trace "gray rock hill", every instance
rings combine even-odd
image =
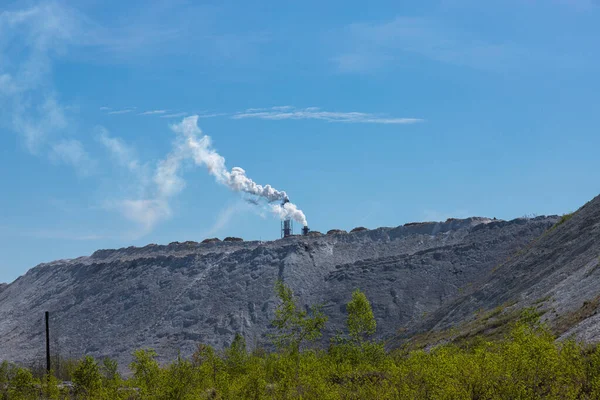
[[[393,346],[410,340],[411,335],[427,331],[431,337],[445,337],[431,333],[449,331],[449,327],[464,334],[478,324],[479,333],[489,333],[496,324],[491,322],[487,328],[482,321],[475,321],[482,311],[502,310],[495,319],[502,320],[526,307],[534,309],[549,326],[562,338],[572,337],[589,342],[600,342],[600,315],[597,310],[600,303],[600,195],[571,215],[564,216],[559,222],[524,249],[492,270],[458,297],[444,304],[422,322],[414,325],[405,333],[392,340]]]
[[[382,228],[351,233],[304,237],[298,236],[270,242],[190,242],[97,251],[90,256],[41,264],[0,290],[0,359],[27,362],[42,358],[44,353],[43,312],[50,310],[54,352],[73,357],[89,354],[95,357],[111,356],[126,366],[134,349],[148,347],[155,348],[163,360],[172,360],[180,349],[183,356],[191,354],[200,341],[221,348],[229,344],[236,332],[243,333],[250,346],[269,343],[267,337],[277,302],[273,288],[276,280],[281,279],[291,286],[303,305],[321,303],[330,318],[324,340],[345,326],[345,306],[355,288],[364,290],[371,301],[378,322],[377,336],[383,338],[395,335],[399,328],[413,328],[441,307],[456,299],[474,283],[483,280],[491,270],[528,245],[558,221],[558,216],[506,221],[483,218],[453,219],[442,222],[413,223],[393,228]],[[516,285],[527,282],[524,271],[513,278]],[[571,254],[553,254],[558,259],[567,262]],[[574,231],[572,236],[556,240],[578,240]],[[550,260],[550,254],[541,250],[540,256]],[[575,217],[566,226],[582,221]]]

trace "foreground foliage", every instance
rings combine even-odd
[[[376,330],[376,323],[367,298],[359,291],[355,291],[348,306],[348,333],[335,336],[327,349],[310,348],[310,342],[318,338],[326,319],[317,306],[307,313],[298,307],[291,290],[279,282],[276,289],[281,299],[274,324],[280,331],[273,338],[279,351],[270,353],[258,348],[248,351],[244,337],[237,334],[229,348],[219,351],[201,344],[190,359],[179,357],[168,365],[158,365],[156,352],[149,349],[134,351],[129,380],[120,376],[115,362],[107,359],[99,363],[89,356],[73,364],[70,371],[73,387],[63,386],[54,376],[37,378],[28,370],[6,363],[0,364],[0,399],[325,399],[600,399],[600,347],[590,348],[574,341],[557,342],[553,334],[530,313],[525,311],[520,320],[513,323],[508,335],[502,340],[488,341],[482,336],[460,346],[452,344],[441,345],[429,350],[397,350],[387,353],[381,344],[368,339]]]

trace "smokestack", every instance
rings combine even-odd
[[[282,232],[281,237],[284,238],[293,235],[293,224],[291,219],[287,219],[283,221],[282,222]]]
[[[290,217],[286,217],[282,222],[282,228],[281,237],[284,238],[292,235],[293,233],[293,225],[292,221]],[[281,206],[283,210],[284,209],[286,204],[290,203],[289,198],[286,196],[283,201]]]
[[[302,234],[303,236],[307,236],[310,230],[308,227],[308,226],[305,225],[302,229]]]

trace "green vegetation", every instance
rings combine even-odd
[[[559,226],[563,224],[572,218],[575,213],[573,212],[571,213],[563,214],[558,222],[551,227],[546,233],[552,232],[555,229]]]
[[[366,339],[366,337],[374,334],[376,329],[376,323],[370,303],[364,293],[357,289],[352,294],[352,298],[347,307],[348,316],[347,319],[347,325],[350,337],[358,344],[363,343]]]
[[[0,399],[280,399],[600,399],[600,347],[587,347],[574,341],[557,342],[549,329],[539,322],[539,312],[534,308],[518,311],[507,311],[502,307],[480,314],[468,332],[468,340],[436,346],[428,350],[404,348],[386,352],[382,344],[370,339],[377,326],[368,298],[357,289],[347,306],[347,332],[339,332],[325,350],[311,345],[320,336],[327,319],[318,306],[305,310],[299,307],[290,288],[278,281],[276,291],[280,300],[273,323],[278,332],[272,336],[278,351],[268,352],[259,348],[248,350],[244,336],[237,334],[228,349],[218,351],[202,343],[189,359],[181,357],[167,365],[160,365],[153,350],[145,349],[134,351],[128,380],[122,378],[114,361],[106,359],[99,363],[89,356],[68,365],[73,387],[63,386],[54,375],[36,377],[31,371],[5,362],[0,365]],[[580,318],[597,304],[590,304],[569,318]],[[485,334],[493,325],[498,325],[496,340]]]
[[[592,299],[584,302],[580,308],[574,311],[566,313],[562,315],[557,318],[554,324],[554,330],[557,334],[561,334],[565,332],[578,323],[590,317],[596,313],[599,305],[600,305],[600,295]]]
[[[575,213],[568,213],[563,215],[562,215],[560,220],[558,221],[556,225],[558,226],[566,222],[570,219],[571,219],[574,214]]]

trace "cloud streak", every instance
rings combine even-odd
[[[524,54],[517,47],[504,43],[489,43],[477,38],[472,38],[463,33],[455,32],[432,19],[412,17],[398,17],[390,21],[379,23],[358,23],[347,26],[343,35],[346,49],[331,59],[341,72],[367,72],[389,64],[399,63],[404,57],[416,54],[437,61],[452,64],[478,68],[493,69],[515,65]]]
[[[322,110],[316,107],[310,107],[302,109],[298,109],[290,106],[284,106],[282,107],[273,107],[269,110],[261,109],[250,109],[243,112],[234,114],[231,119],[246,119],[250,118],[268,120],[303,120],[307,119],[320,120],[329,122],[348,123],[389,124],[412,124],[425,121],[419,118],[403,118],[391,117],[383,115],[360,112],[334,112]]]
[[[229,205],[224,208],[219,212],[213,225],[206,231],[205,236],[212,236],[220,232],[230,224],[233,219],[236,215],[249,210],[251,208],[244,202],[239,201]]]
[[[114,161],[114,165],[126,172],[128,185],[121,199],[113,199],[104,202],[103,208],[110,211],[117,211],[127,220],[134,222],[137,226],[136,230],[124,234],[129,238],[138,238],[150,233],[157,224],[169,218],[172,214],[167,197],[161,195],[153,185],[152,175],[148,165],[140,162],[134,149],[122,139],[111,135],[108,130],[102,127],[96,127],[96,140],[105,147]]]
[[[127,199],[106,204],[107,209],[116,209],[127,219],[141,226],[142,230],[133,234],[132,237],[140,237],[150,233],[156,224],[169,218],[172,213],[168,203],[166,199],[160,198],[155,199],[151,198],[147,199]]]
[[[108,115],[116,115],[127,114],[132,112],[135,111],[135,108],[128,108],[130,109],[125,109],[110,111],[109,110]]]
[[[102,127],[96,128],[97,134],[97,139],[110,153],[113,159],[120,165],[127,168],[131,172],[135,173],[139,172],[141,166],[135,155],[135,151],[122,140],[122,139],[110,136],[109,131]]]
[[[167,113],[167,110],[149,110],[151,111],[147,111],[137,114],[142,116],[149,115],[159,115]]]
[[[175,118],[184,117],[188,115],[188,113],[186,112],[177,112],[179,113],[174,113],[162,115],[160,115],[160,118]]]
[[[366,73],[389,67],[407,64],[406,60],[424,58],[433,61],[457,66],[496,72],[529,68],[575,68],[589,63],[593,59],[584,52],[579,51],[581,44],[572,40],[567,48],[558,41],[554,44],[537,42],[527,38],[495,37],[485,37],[478,32],[466,30],[464,26],[451,24],[448,20],[443,20],[433,17],[411,17],[399,16],[391,20],[378,22],[354,23],[346,26],[339,34],[333,54],[330,59],[340,72],[351,73]],[[591,0],[554,0],[558,2],[582,9],[590,9]],[[553,33],[559,32],[561,28],[553,27]],[[581,41],[585,42],[589,39],[582,36]]]
[[[74,168],[78,175],[83,176],[89,175],[94,171],[96,163],[87,152],[80,141],[73,139],[66,139],[52,145],[51,150],[50,157],[53,161],[71,166]]]
[[[208,118],[227,117],[234,120],[250,119],[273,120],[318,120],[327,122],[346,123],[381,124],[385,125],[396,124],[413,124],[425,121],[420,118],[393,117],[383,114],[377,114],[361,112],[347,112],[327,111],[317,107],[311,107],[299,108],[287,105],[285,106],[275,106],[268,108],[249,108],[243,111],[232,113],[200,113],[194,114],[197,119]],[[140,116],[157,116],[161,118],[171,119],[185,117],[191,114],[186,112],[167,113],[167,110],[153,110],[137,114]],[[115,115],[131,113],[134,109],[133,108],[108,112],[109,115]]]
[[[226,113],[207,113],[205,114],[197,114],[197,115],[199,119],[212,118],[224,116],[225,116],[229,115]]]
[[[63,54],[68,46],[72,44],[78,30],[77,19],[72,10],[61,7],[53,3],[49,3],[19,11],[0,11],[0,124],[4,124],[23,138],[26,147],[33,154],[40,153],[53,135],[58,135],[68,127],[64,106],[60,104],[58,97],[51,84],[52,57]]]

